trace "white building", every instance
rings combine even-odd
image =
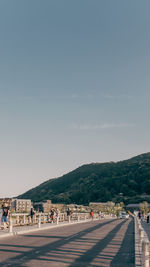
[[[11,206],[11,208],[17,212],[30,212],[31,208],[31,200],[29,199],[12,199]]]

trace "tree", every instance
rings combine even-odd
[[[120,212],[124,210],[124,203],[122,202],[118,203],[117,203],[114,208],[115,214],[117,217],[118,218],[120,214]]]
[[[144,202],[140,203],[139,207],[141,212],[145,215],[147,214],[149,210],[148,203],[146,201],[142,201]]]
[[[114,214],[115,203],[114,203],[110,201],[108,202],[107,203],[106,210],[108,214]]]

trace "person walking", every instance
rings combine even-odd
[[[50,217],[51,221],[49,222],[54,223],[54,209],[51,209],[50,213]]]
[[[94,214],[93,210],[91,210],[90,214],[92,221],[94,218]]]
[[[2,216],[1,223],[2,221],[1,228],[2,229],[4,229],[8,227],[9,225],[8,219],[9,217],[9,208],[7,203],[4,203],[2,207]]]
[[[141,212],[139,210],[138,215],[139,221],[141,218]]]
[[[70,224],[71,215],[71,211],[69,207],[68,206],[67,213],[67,217]]]
[[[146,221],[147,221],[148,224],[150,221],[150,211],[147,215]]]
[[[34,220],[35,211],[33,207],[33,205],[31,205],[30,215],[31,223],[32,225]]]

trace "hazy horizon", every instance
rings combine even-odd
[[[87,164],[102,163],[114,162],[116,163],[120,161],[123,161],[128,160],[134,157],[141,155],[141,154],[137,154],[139,155],[134,155],[131,157],[124,159],[113,161],[109,160],[111,161],[99,162],[93,162],[83,163],[83,164],[78,166],[74,169],[68,170],[67,172],[63,173],[56,177],[54,177],[48,178],[47,176],[47,179],[42,181],[41,183],[34,186],[30,187],[25,191],[17,195],[14,195],[8,196],[9,199],[9,197],[13,197],[13,198],[18,196],[33,188],[34,188],[47,181],[50,179],[54,179],[57,178],[55,179],[62,177],[62,176],[71,172],[75,170],[75,169]],[[144,154],[150,153],[150,152],[143,152],[145,153],[141,153]],[[5,196],[6,197],[7,199],[7,196]]]
[[[150,91],[149,87],[150,81],[150,37],[149,33],[150,23],[150,18],[149,14],[150,4],[149,0],[104,1],[78,0],[74,1],[64,0],[43,0],[10,1],[0,0],[0,116],[1,120],[0,129],[1,137],[0,141],[1,149],[0,157],[1,181],[0,197],[6,197],[17,196],[49,179],[58,177],[84,164],[95,162],[118,161],[127,159],[150,151],[149,125],[150,101]]]

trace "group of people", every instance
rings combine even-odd
[[[9,207],[7,203],[5,203],[1,206],[0,211],[0,229],[2,229],[2,230],[9,227],[9,217],[10,213],[9,211]],[[57,208],[56,210],[53,209],[52,208],[48,216],[49,222],[55,222],[57,217],[59,216],[59,212]],[[32,224],[34,223],[34,219],[35,211],[32,205],[31,208],[29,216],[30,218],[30,223]],[[67,217],[72,217],[72,212],[70,208],[68,208],[67,211]],[[94,216],[94,213],[92,209],[90,212],[91,219],[93,220]]]
[[[59,210],[58,209],[54,210],[56,209],[51,209],[51,210],[48,216],[49,216],[49,222],[52,223],[56,221],[56,219],[59,215]]]
[[[9,207],[7,203],[5,203],[1,206],[0,211],[0,226],[1,230],[2,230],[9,227]]]
[[[144,214],[144,213],[140,211],[138,213],[138,218],[141,220],[145,220],[146,218],[146,222],[149,223],[150,223],[150,213],[149,211],[145,217]]]

